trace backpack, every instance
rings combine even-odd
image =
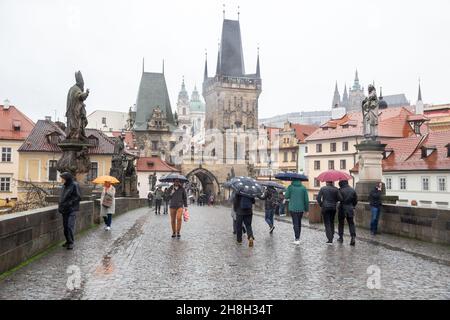
[[[245,210],[252,209],[253,203],[252,199],[246,196],[241,196],[240,203],[240,207]]]

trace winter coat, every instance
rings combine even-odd
[[[350,217],[352,217],[354,213],[354,208],[357,204],[358,200],[356,192],[353,188],[349,186],[347,181],[343,181],[338,185],[340,185],[340,189],[339,190],[342,196],[342,201],[340,202],[339,209],[340,210],[346,215]]]
[[[300,181],[293,181],[289,186],[286,191],[285,195],[285,199],[289,200],[288,211],[293,212],[309,212],[309,200],[308,193],[306,189]]]
[[[380,208],[382,204],[381,198],[382,194],[382,192],[375,187],[371,192],[370,191],[369,198],[370,206],[378,208]]]
[[[339,190],[339,189],[332,185],[326,185],[320,189],[319,193],[317,197],[317,201],[320,207],[324,209],[336,209],[337,203],[338,202],[342,201],[342,196]]]
[[[253,210],[252,208],[248,209],[245,209],[241,208],[241,198],[245,196],[238,194],[236,194],[235,198],[234,196],[233,208],[237,215],[243,216],[244,215],[251,215],[253,214]],[[255,199],[253,198],[251,198],[252,204],[255,204]]]
[[[80,189],[78,183],[74,181],[72,175],[68,173],[63,173],[61,176],[66,180],[62,188],[59,200],[58,207],[58,211],[62,214],[68,214],[79,211],[79,204],[81,200],[81,194]]]
[[[114,214],[115,212],[115,190],[114,186],[111,185],[107,190],[104,186],[103,189],[100,200],[100,215],[103,216],[107,215],[108,214]],[[110,194],[113,198],[112,204],[111,207],[104,207],[102,204],[106,193]]]
[[[187,201],[187,195],[185,189],[181,186],[176,189],[176,188],[172,186],[169,190],[170,190],[170,200],[169,207],[172,208],[180,208],[184,207],[186,208],[188,206]]]
[[[157,189],[154,194],[154,199],[157,200],[162,200],[163,198],[164,193],[161,189]]]
[[[267,190],[265,194],[261,197],[260,198],[261,200],[265,200],[265,208],[266,210],[275,209],[278,204],[278,202],[279,200],[277,191],[273,188],[267,188]]]

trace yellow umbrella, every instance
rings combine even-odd
[[[104,184],[106,182],[110,182],[111,184],[115,184],[120,183],[120,181],[114,177],[107,175],[103,176],[98,177],[92,181],[95,184]]]

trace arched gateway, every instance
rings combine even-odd
[[[221,194],[221,186],[218,180],[214,174],[210,171],[204,168],[196,168],[186,174],[187,179],[192,182],[196,184],[200,192],[208,195],[212,194],[216,197]]]

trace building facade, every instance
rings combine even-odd
[[[87,128],[97,129],[106,132],[119,131],[127,129],[127,121],[129,113],[125,112],[121,112],[104,110],[95,110],[87,116],[88,123]]]
[[[158,157],[143,157],[138,159],[137,163],[136,168],[138,179],[138,187],[139,193],[141,197],[147,197],[148,194],[152,187],[152,181],[154,175],[156,178],[156,186],[161,177],[170,173],[179,172],[179,170],[169,165]]]
[[[19,148],[33,129],[34,125],[34,122],[19,111],[17,107],[9,105],[9,101],[5,101],[4,105],[0,105],[0,206],[4,205],[6,199],[12,200],[17,199],[18,195],[19,163]]]
[[[199,135],[203,137],[204,135],[205,111],[205,104],[201,101],[199,93],[196,86],[195,86],[190,98],[185,86],[184,77],[181,88],[181,89],[178,95],[177,108],[177,114],[178,128],[188,135],[194,136]],[[201,138],[196,140],[202,140]]]

